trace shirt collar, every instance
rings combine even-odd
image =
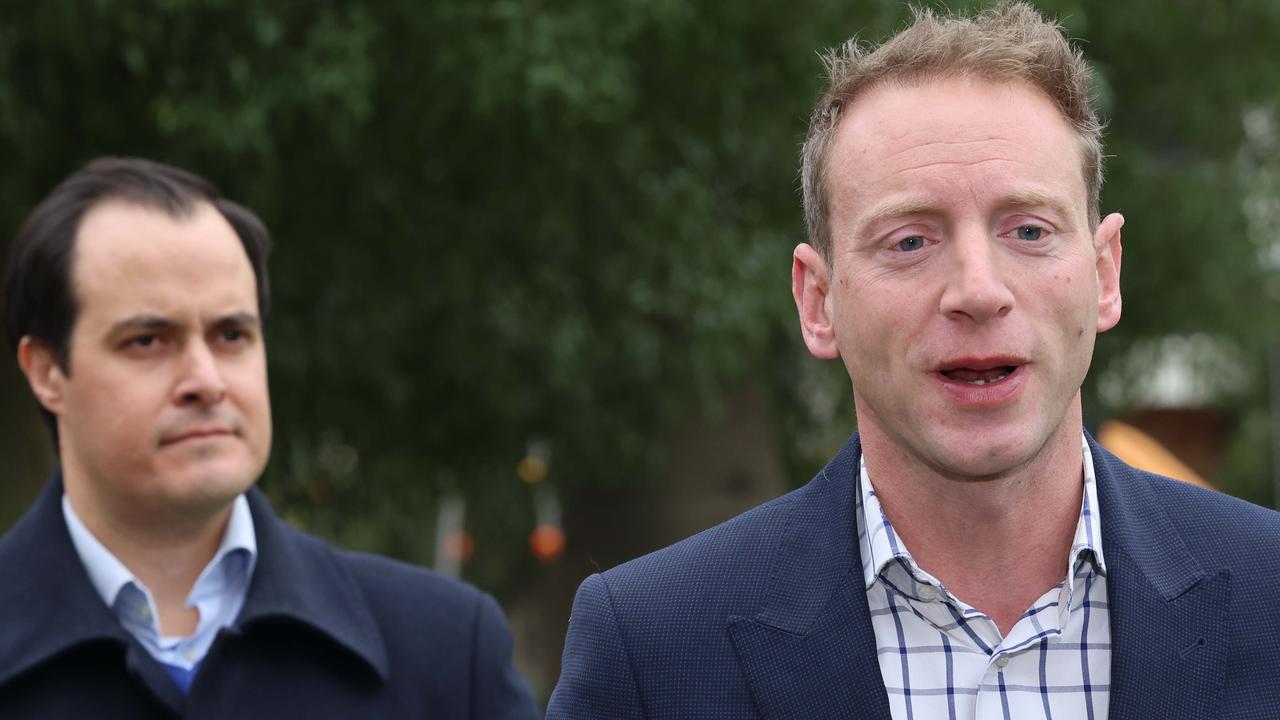
[[[131,584],[148,593],[146,586],[108,549],[98,540],[79,518],[66,495],[64,493],[61,500],[62,511],[72,543],[96,591],[108,607],[114,607],[119,593],[126,586]],[[235,499],[219,548],[194,585],[192,593],[231,551],[244,550],[249,561],[244,564],[246,577],[251,576],[257,553],[257,545],[252,516],[244,494]]]
[[[1081,516],[1077,524],[1076,534],[1070,555],[1071,563],[1068,569],[1068,577],[1072,575],[1072,570],[1081,559],[1091,556],[1099,573],[1105,576],[1107,572],[1102,543],[1100,506],[1097,495],[1095,468],[1087,438],[1082,438],[1083,455],[1084,481]]]
[[[941,584],[918,567],[910,552],[898,537],[890,521],[884,513],[868,474],[864,455],[859,461],[859,492],[855,494],[855,514],[864,575],[864,587],[869,590],[887,565],[895,560],[904,564],[915,578],[934,584]],[[1106,570],[1101,538],[1101,516],[1097,498],[1095,468],[1087,440],[1082,433],[1082,447],[1083,487],[1081,510],[1068,560],[1066,576],[1068,587],[1072,585],[1076,567],[1091,558],[1099,573],[1105,576]]]
[[[385,599],[399,583],[413,581],[414,592],[437,593],[436,584],[392,562],[334,550],[317,539],[292,529],[276,516],[260,490],[255,487],[245,493],[252,520],[258,553],[242,611],[227,631],[233,633],[257,633],[256,625],[274,622],[310,628],[359,660],[384,684],[390,679],[390,662],[380,626],[373,613],[366,584]],[[61,473],[56,471],[34,505],[0,539],[0,608],[27,622],[0,623],[0,685],[51,657],[85,643],[106,641],[122,647],[133,639],[90,581],[88,570],[73,544],[67,517],[61,506],[64,490]],[[170,706],[179,707],[180,695],[174,686]],[[855,439],[848,454],[853,458],[858,448]]]
[[[247,559],[244,568],[244,577],[251,578],[257,555],[257,546],[255,530],[252,516],[246,497],[242,494],[235,499],[219,548],[196,582],[194,587],[199,587],[210,573],[221,563],[224,557],[237,550],[243,550]]]

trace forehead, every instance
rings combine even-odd
[[[1085,191],[1082,146],[1076,133],[1045,93],[1023,82],[997,82],[964,76],[926,79],[918,82],[888,82],[864,90],[849,105],[836,130],[835,141],[829,161],[833,209],[880,200],[882,195],[938,195],[944,200],[974,199],[998,189],[1001,193],[1055,195],[1083,208]]]
[[[163,211],[124,201],[109,201],[92,208],[82,220],[77,233],[70,279],[81,319],[102,313],[113,314],[148,312],[166,314],[195,310],[224,311],[234,304],[236,311],[256,311],[256,280],[248,258],[235,231],[210,203],[197,203],[189,213],[174,217]]]

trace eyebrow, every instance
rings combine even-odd
[[[1046,207],[1058,215],[1065,222],[1070,220],[1072,216],[1066,205],[1060,200],[1052,196],[1033,190],[1025,190],[1011,193],[1000,199],[1000,207],[1025,208]]]
[[[875,209],[857,228],[856,237],[865,237],[870,229],[888,220],[907,216],[922,215],[937,215],[941,212],[935,203],[927,200],[913,198],[901,200],[892,201]]]
[[[259,319],[256,315],[246,312],[239,312],[219,317],[214,320],[212,325],[216,327],[257,327],[261,324]]]
[[[117,335],[127,332],[144,330],[149,331],[170,330],[178,327],[178,323],[165,317],[154,315],[136,315],[120,321],[112,325],[109,335]]]
[[[148,314],[139,314],[125,319],[113,324],[109,333],[113,336],[132,331],[173,331],[183,324],[163,316]],[[218,317],[210,324],[215,327],[257,327],[261,324],[259,318],[254,314],[246,312],[238,312]]]
[[[913,198],[890,202],[874,210],[858,228],[856,237],[864,237],[870,229],[888,220],[909,216],[934,216],[942,214],[937,204],[929,200]],[[1065,204],[1052,196],[1036,190],[1018,190],[999,198],[997,205],[1001,208],[1026,208],[1047,207],[1067,222],[1072,216]]]

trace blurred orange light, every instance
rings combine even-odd
[[[561,528],[551,525],[539,525],[531,534],[529,540],[529,546],[533,555],[542,563],[550,563],[556,560],[563,554],[566,544],[565,534]]]
[[[547,464],[542,458],[531,456],[523,459],[517,464],[516,473],[521,480],[529,484],[536,484],[545,480],[548,471]]]
[[[448,534],[444,539],[445,547],[445,553],[452,559],[465,563],[473,556],[475,548],[475,541],[471,534],[463,530]]]

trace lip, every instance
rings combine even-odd
[[[1007,366],[1012,366],[1016,367],[1024,365],[1028,362],[1023,358],[1011,355],[1007,356],[967,356],[950,359],[940,363],[934,368],[934,372],[943,372],[961,368],[977,370],[987,370]]]
[[[996,408],[1015,402],[1025,384],[1027,377],[1027,363],[1025,359],[1014,356],[987,356],[983,357],[964,357],[947,360],[935,367],[932,373],[944,394],[956,405],[973,409],[989,409]],[[983,385],[976,385],[947,377],[944,372],[962,368],[982,371],[1011,366],[1013,370],[1005,378]]]
[[[160,444],[163,446],[168,446],[186,442],[203,440],[234,435],[234,433],[231,429],[224,427],[211,427],[199,427],[189,429],[174,435],[165,437]]]

